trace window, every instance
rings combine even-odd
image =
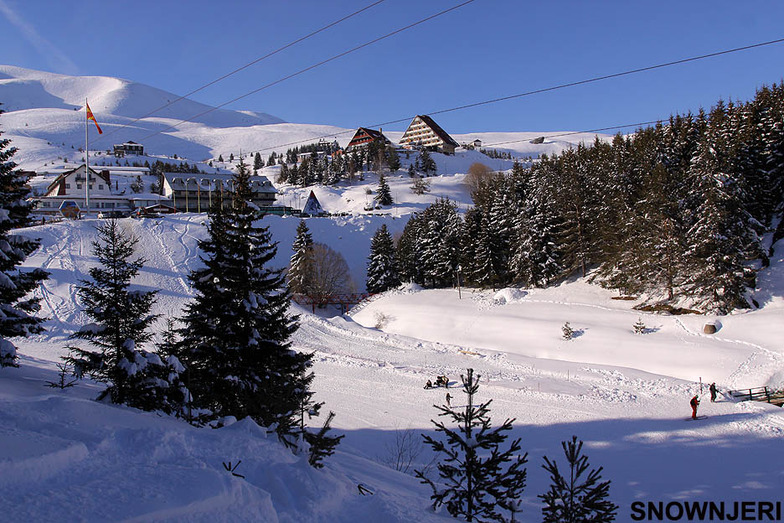
[[[82,189],[82,184],[77,184],[77,189]]]
[[[98,188],[100,189],[98,190],[103,190],[104,186],[101,184],[99,184]]]
[[[66,189],[70,189],[71,188],[71,184],[67,183],[65,185]]]

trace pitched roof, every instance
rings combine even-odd
[[[369,142],[366,140],[361,140],[366,136],[370,137],[372,141],[381,141],[384,143],[390,143],[389,139],[385,137],[381,131],[363,127],[359,127],[352,138],[347,147],[355,145],[361,144]]]
[[[420,118],[427,126],[431,128],[434,132],[441,140],[447,144],[457,147],[460,145],[430,117],[426,115],[417,115],[416,118]]]
[[[58,188],[58,192],[57,195],[65,195],[65,180],[69,177],[85,167],[85,163],[81,165],[71,170],[58,175],[56,179],[48,186],[46,194],[49,195],[53,189]],[[107,184],[111,184],[110,174],[108,170],[102,170],[101,172],[97,172],[91,168],[89,168],[90,173],[104,180]]]

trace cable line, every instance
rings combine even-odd
[[[418,114],[437,115],[510,100],[587,84],[653,70],[715,57],[775,44],[784,42],[783,38],[768,41],[697,56],[629,70],[625,71],[562,84],[497,98],[430,112],[420,113]],[[305,140],[278,145],[261,149],[259,151],[273,150],[277,148],[311,142],[315,140],[346,134],[353,130],[316,137],[309,140]],[[414,116],[374,124],[366,127],[376,128],[412,120]],[[608,129],[621,128],[621,127],[609,127]]]
[[[305,73],[350,54],[386,39],[436,18],[476,1],[477,0],[467,0],[457,5],[434,14],[405,26],[336,55],[272,82],[240,96],[186,119],[180,121],[164,129],[141,138],[142,141],[172,129],[176,128],[180,125],[191,121],[230,104]]]
[[[103,138],[110,136],[116,132],[158,112],[164,109],[229,77],[277,54],[320,33],[380,4],[387,0],[378,0],[337,20],[268,53],[196,89],[169,102],[164,105],[117,128],[106,134]]]
[[[562,84],[558,85],[479,102],[469,104],[433,112],[427,114],[441,114],[509,100],[557,90],[596,82],[663,68],[733,53],[761,47],[784,42],[784,38],[778,39],[745,46],[697,56],[663,63],[616,73],[591,78],[584,80]]]

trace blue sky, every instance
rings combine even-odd
[[[226,108],[266,112],[292,122],[329,124],[347,127],[367,126],[458,106],[784,37],[784,2],[756,0],[742,4],[728,1],[572,1],[476,0],[464,7],[232,104]],[[0,63],[65,74],[121,77],[182,95],[285,44],[369,4],[372,0],[312,1],[166,0],[119,2],[100,0],[0,0]],[[674,113],[710,107],[718,98],[749,100],[759,86],[783,80],[784,43],[697,62],[440,115],[435,118],[448,132],[585,130],[665,118]],[[192,96],[195,100],[215,106],[325,59],[452,6],[461,0],[387,0],[362,14]],[[403,130],[407,124],[388,125],[389,129]]]

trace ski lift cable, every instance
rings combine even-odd
[[[278,48],[205,84],[186,94],[153,110],[142,116],[136,118],[129,122],[114,129],[101,138],[106,138],[119,131],[172,105],[224,80],[229,77],[275,55],[347,20],[382,3],[387,0],[378,0],[368,5],[326,25]]]
[[[398,29],[347,50],[300,70],[232,99],[186,119],[184,119],[161,130],[146,136],[140,139],[143,141],[157,135],[176,128],[180,125],[191,121],[228,105],[291,79],[343,57],[379,42],[422,24],[472,3],[477,0],[467,0],[459,4],[409,24]]]
[[[644,67],[625,71],[557,85],[477,102],[420,114],[435,115],[448,113],[534,95],[625,76],[706,59],[776,44],[784,42],[784,38],[777,39],[715,52]],[[263,148],[258,152],[278,149],[284,147],[311,142],[316,139],[333,137],[354,132],[354,129],[342,132],[333,133],[305,140],[296,141]],[[614,129],[655,123],[660,120],[653,121],[636,124],[613,126],[595,130],[578,131],[550,136],[552,137]],[[375,128],[410,121],[414,116],[407,117],[375,124],[369,127]]]

